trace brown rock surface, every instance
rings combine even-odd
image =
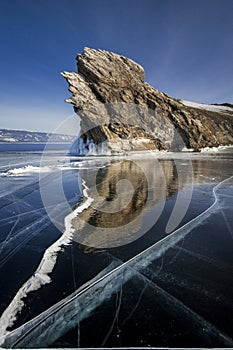
[[[185,147],[199,150],[204,147],[210,147],[233,144],[233,109],[217,107],[213,112],[204,108],[195,108],[186,106],[179,100],[171,97],[164,93],[157,90],[145,82],[144,69],[138,64],[127,58],[108,51],[85,48],[84,53],[77,56],[78,68],[78,73],[72,72],[63,72],[62,74],[67,80],[72,97],[66,100],[74,105],[75,112],[81,117],[81,124],[82,134],[73,149],[73,153],[85,154],[92,150],[100,154],[116,154],[130,151],[149,150],[161,150],[165,149],[174,150],[179,150]]]

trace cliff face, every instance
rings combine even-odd
[[[82,134],[72,148],[73,153],[80,154],[87,154],[94,151],[100,154],[114,154],[148,149],[155,150],[179,150],[185,147],[198,150],[204,147],[208,147],[233,144],[233,108],[220,106],[209,108],[204,105],[186,104],[157,90],[145,82],[144,70],[140,65],[125,57],[107,51],[85,48],[84,53],[77,56],[78,68],[78,73],[72,72],[63,72],[62,74],[67,80],[72,97],[66,100],[74,105],[75,112],[81,117],[81,124]]]

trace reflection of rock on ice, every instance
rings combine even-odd
[[[89,316],[100,305],[111,297],[113,293],[118,292],[126,282],[131,281],[136,278],[142,280],[145,285],[155,290],[155,302],[164,304],[171,310],[177,313],[195,328],[196,332],[204,330],[205,335],[209,338],[217,342],[227,346],[232,346],[233,340],[189,307],[184,304],[174,296],[160,287],[154,282],[148,279],[143,272],[146,267],[152,262],[159,258],[207,219],[209,216],[214,215],[219,206],[217,205],[221,199],[224,201],[224,197],[218,197],[217,192],[221,185],[229,180],[229,178],[216,185],[213,190],[214,200],[213,204],[204,211],[184,225],[169,235],[165,237],[127,261],[123,262],[113,257],[112,263],[98,274],[95,278],[89,281],[75,292],[29,322],[12,332],[7,336],[3,345],[7,347],[37,347],[50,345],[53,342],[73,328],[81,321]]]
[[[112,162],[108,167],[102,168],[98,167],[97,176],[97,188],[92,187],[93,167],[80,172],[90,189],[87,193],[95,199],[95,206],[88,207],[80,214],[81,220],[73,223],[78,233],[78,227],[85,231],[85,227],[90,227],[81,238],[85,239],[85,235],[93,244],[102,244],[105,237],[100,237],[99,230],[107,227],[111,234],[107,238],[111,244],[123,242],[125,235],[124,228],[129,221],[129,235],[127,239],[134,241],[134,233],[139,231],[148,212],[160,203],[166,198],[179,190],[179,185],[174,162],[165,160],[160,165],[155,161],[138,160],[134,162],[130,160]],[[158,241],[158,238],[154,237],[154,244],[124,263],[113,258],[113,263],[92,280],[82,286],[79,290],[24,325],[8,334],[4,334],[0,340],[4,341],[4,346],[27,347],[40,346],[49,344],[65,333],[83,319],[88,317],[94,309],[110,298],[113,293],[119,290],[123,284],[132,278],[136,278],[150,263],[160,257],[196,228],[219,208],[217,195],[217,191],[224,181],[213,188],[214,201],[212,205],[192,220],[169,235]],[[216,336],[224,340],[226,344],[231,344],[220,332],[207,322],[199,317],[193,311],[182,306],[180,302],[176,302],[181,311],[204,326],[209,336]],[[116,187],[123,179],[129,182],[129,188],[125,189],[124,193]],[[106,218],[113,213],[115,222]],[[114,227],[118,220],[121,225],[120,227]],[[174,300],[161,291],[169,300]]]
[[[141,236],[151,228],[162,212],[166,197],[177,191],[179,186],[177,178],[173,176],[175,165],[171,162],[159,162],[155,159],[152,167],[150,162],[141,160],[134,161],[130,160],[114,161],[107,167],[99,169],[96,175],[96,187],[92,182],[94,176],[90,172],[85,170],[81,171],[81,175],[87,184],[89,191],[89,196],[94,199],[93,204],[73,220],[73,226],[76,230],[76,232],[74,240],[85,245],[98,248],[120,246],[132,242]],[[150,220],[145,220],[143,215],[153,210]],[[118,189],[123,179],[127,181],[121,189]]]
[[[134,241],[150,229],[162,211],[166,197],[177,191],[179,185],[177,181],[177,177],[173,176],[175,164],[171,161],[160,164],[155,158],[151,167],[151,160],[138,160],[124,159],[124,160],[113,162],[107,167],[97,167],[97,177],[93,176],[93,168],[86,170],[82,169],[81,174],[90,189],[84,189],[83,193],[87,200],[66,217],[66,230],[58,241],[57,241],[46,250],[39,266],[35,273],[19,290],[9,306],[5,311],[0,321],[3,331],[14,323],[16,314],[23,308],[22,300],[28,293],[39,289],[42,285],[52,282],[49,275],[52,271],[55,265],[58,253],[64,245],[72,241],[74,234],[76,241],[85,245],[93,247],[111,247],[124,245]],[[152,209],[153,220],[147,222],[143,216]],[[119,188],[122,183],[124,180],[124,188]],[[127,187],[125,181],[129,183]]]

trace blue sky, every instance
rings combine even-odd
[[[0,62],[1,72],[0,85],[1,89],[0,100],[0,128],[11,128],[46,131],[51,131],[67,117],[73,114],[72,106],[63,101],[70,96],[66,82],[60,75],[62,70],[76,71],[76,54],[82,52],[85,46],[109,50],[129,57],[144,66],[147,81],[156,88],[175,97],[206,103],[233,102],[233,0],[82,0],[0,0],[0,39],[1,47]]]

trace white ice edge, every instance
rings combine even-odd
[[[23,167],[18,168],[14,168],[4,172],[0,172],[0,177],[21,177],[30,176],[34,174],[46,174],[59,170],[65,171],[68,170],[77,170],[82,168],[83,169],[88,169],[88,167],[85,168],[83,162],[74,162],[72,166],[63,164],[54,166],[37,166],[27,165]]]
[[[200,152],[205,153],[213,153],[222,151],[228,149],[233,148],[233,145],[230,145],[224,146],[221,145],[217,147],[205,147],[200,150]]]
[[[132,269],[140,271],[144,267],[148,265],[150,261],[157,259],[169,249],[176,244],[201,223],[207,219],[218,202],[218,198],[216,192],[221,185],[229,180],[233,178],[233,176],[231,176],[217,184],[213,189],[213,193],[214,199],[213,203],[208,208],[191,220],[165,237],[127,261],[123,263],[95,281],[82,289],[73,295],[63,303],[63,308],[66,304],[71,302],[81,295],[88,291],[91,292],[92,288],[100,283],[109,279],[110,278],[111,280],[118,275],[119,272],[125,269],[125,267],[129,267]],[[30,327],[45,314],[48,315],[48,312],[52,316],[55,305],[43,313],[37,316],[32,320],[23,325],[17,329],[11,332],[9,332],[1,336],[1,344],[3,344],[8,335],[13,335],[16,342],[16,339],[21,337],[23,338],[26,331],[25,327],[29,327],[26,333],[30,333]],[[232,344],[232,339],[221,334],[219,335]],[[61,303],[59,301],[59,306]]]
[[[25,165],[25,166],[18,168],[11,169],[5,172],[1,172],[0,175],[0,177],[17,176],[21,176],[30,175],[34,173],[47,173],[52,171],[53,170],[52,167],[48,166],[41,167],[39,166]]]
[[[61,170],[69,170],[73,169],[73,167],[67,166],[61,165],[63,166],[38,166],[26,165],[26,166],[18,168],[11,169],[5,172],[1,172],[0,175],[0,177],[14,177],[25,176],[29,176],[33,174],[49,173],[53,171],[61,168]]]
[[[16,319],[16,315],[21,311],[24,305],[23,299],[27,296],[30,292],[38,290],[41,286],[47,284],[51,282],[49,275],[53,270],[57,260],[58,253],[62,248],[64,246],[69,244],[72,240],[74,232],[75,231],[72,227],[72,220],[79,214],[90,206],[94,199],[88,196],[88,188],[83,180],[83,195],[86,199],[85,202],[80,205],[68,215],[64,218],[65,228],[64,232],[60,238],[49,247],[47,248],[37,269],[31,277],[24,283],[15,296],[9,305],[2,314],[0,318],[0,336],[9,333],[5,330],[13,325]]]
[[[78,161],[72,163],[72,165],[61,164],[57,164],[53,166],[40,166],[26,165],[22,167],[16,168],[11,169],[7,171],[0,172],[0,177],[21,177],[30,176],[34,174],[45,174],[50,173],[59,169],[62,170],[88,169],[89,165],[93,167],[93,162],[97,161],[106,162],[107,160],[118,159],[136,159],[141,157],[141,156],[149,158],[154,157],[164,158],[175,157],[182,157],[182,153],[187,152],[192,153],[194,149],[189,149],[184,147],[181,152],[157,151],[151,151],[131,152],[127,154],[110,156],[108,155],[100,156],[102,155],[89,155],[84,158],[77,156]],[[211,153],[220,152],[229,148],[233,148],[233,145],[229,145],[225,146],[221,145],[217,147],[205,147],[200,150],[201,153]]]
[[[215,153],[223,151],[227,149],[233,148],[233,145],[220,145],[216,147],[216,146],[211,147],[207,146],[209,147],[204,147],[200,149],[200,152],[203,153]],[[181,151],[182,152],[191,152],[198,153],[194,151],[195,150],[190,148],[184,147],[183,148]]]

